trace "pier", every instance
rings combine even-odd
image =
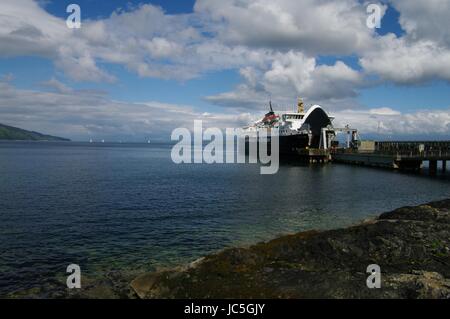
[[[445,175],[447,167],[447,161],[450,160],[450,140],[438,141],[379,141],[361,140],[357,129],[347,126],[343,128],[337,128],[330,126],[321,128],[320,140],[318,148],[313,148],[297,149],[296,153],[301,159],[310,163],[324,163],[333,162],[392,169],[410,171],[420,171],[423,167],[424,162],[428,162],[428,170],[430,175],[437,175],[439,168]],[[336,139],[338,134],[346,134],[346,141],[343,146]],[[437,165],[440,161],[441,165]]]
[[[301,159],[306,161],[310,163],[326,163],[330,162],[332,158],[330,153],[329,150],[319,149],[310,148],[308,149],[301,149],[297,151],[297,152]]]
[[[388,168],[413,171],[421,171],[424,162],[429,162],[429,175],[436,175],[438,171],[438,162],[442,161],[441,169],[444,174],[446,170],[446,161],[450,160],[450,141],[385,141],[381,142],[372,142],[374,147],[352,148],[338,148],[330,149],[330,157],[332,161],[337,162],[359,165]]]

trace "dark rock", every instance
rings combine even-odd
[[[279,238],[247,248],[233,248],[208,256],[190,265],[143,275],[132,281],[131,286],[140,298],[450,298],[450,200],[413,207],[405,207],[381,215],[378,219],[345,229],[332,230],[320,232],[314,231],[304,232]],[[378,289],[369,289],[366,285],[367,274],[366,269],[369,264],[377,264],[381,267],[382,277],[382,287]]]

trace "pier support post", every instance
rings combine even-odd
[[[446,162],[445,158],[442,162],[442,173],[445,174],[446,172]]]
[[[394,168],[397,168],[401,170],[416,171],[420,171],[420,169],[422,166],[422,161],[418,160],[404,160],[400,161],[395,161],[394,164]]]
[[[437,171],[437,160],[430,160],[429,163],[429,171],[430,175],[436,175]]]

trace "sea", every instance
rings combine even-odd
[[[149,271],[186,264],[208,254],[230,247],[242,247],[269,240],[285,234],[315,229],[319,230],[346,227],[399,207],[448,198],[450,194],[449,174],[431,178],[426,173],[418,174],[340,164],[304,164],[294,161],[282,162],[277,175],[261,175],[258,164],[176,164],[171,160],[171,144],[91,143],[65,142],[0,142],[0,297],[10,297],[23,291],[43,296],[56,285],[65,286],[67,265],[77,264],[86,278],[102,278],[116,272],[131,278]]]

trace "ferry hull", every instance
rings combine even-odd
[[[298,155],[298,150],[305,149],[309,146],[309,136],[306,134],[297,134],[295,135],[279,136],[279,151],[280,155]],[[253,140],[245,139],[246,149],[246,153],[248,156],[250,148],[250,144],[257,144],[256,140],[257,139]],[[269,139],[268,145],[269,153],[271,149],[271,143]],[[258,144],[256,148],[259,151]]]

